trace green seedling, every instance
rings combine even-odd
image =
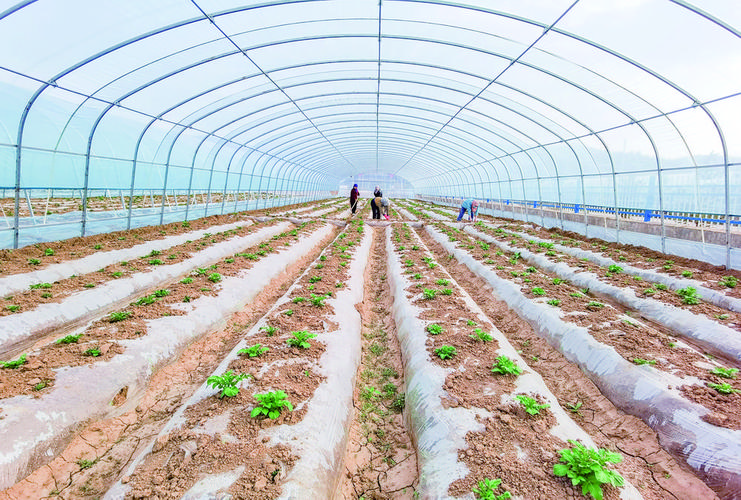
[[[515,364],[513,360],[504,355],[500,355],[500,356],[496,358],[496,362],[491,369],[492,373],[504,375],[513,375],[517,376],[521,374],[521,368]]]
[[[736,379],[739,369],[735,368],[714,367],[710,372],[711,374],[725,378],[732,379]]]
[[[622,272],[623,270],[623,268],[617,265],[610,265],[608,268],[608,272],[610,273],[617,274]]]
[[[304,302],[306,299],[306,298],[299,296],[298,297],[294,297],[291,302],[296,304]]]
[[[267,336],[272,336],[276,333],[278,329],[276,327],[272,326],[264,326],[259,329],[265,332]]]
[[[52,288],[52,284],[48,283],[37,283],[39,284],[34,284],[29,286],[30,289],[48,289]]]
[[[578,401],[578,402],[574,404],[568,403],[567,404],[568,409],[573,413],[574,413],[581,416],[581,414],[579,411],[582,405],[582,402]]]
[[[47,256],[53,256],[55,252],[54,251],[52,248],[46,248],[44,252],[44,255]]]
[[[310,295],[310,301],[314,307],[322,307],[325,305],[324,300],[328,297],[324,295],[317,295],[313,293],[311,294]]]
[[[59,339],[54,342],[57,344],[66,344],[77,343],[79,340],[82,334],[81,333],[79,334],[71,334]]]
[[[244,354],[251,358],[253,357],[257,357],[266,352],[269,351],[269,348],[265,347],[258,343],[252,346],[239,350],[237,354]]]
[[[131,316],[133,312],[127,311],[121,311],[117,312],[114,312],[110,314],[108,319],[110,323],[119,322],[125,320]]]
[[[657,290],[665,291],[669,288],[664,284],[660,283],[656,283],[652,286]]]
[[[497,479],[491,480],[486,478],[478,482],[477,486],[472,491],[476,497],[477,500],[504,500],[512,498],[510,492],[506,491],[503,493],[498,495],[494,492],[501,485],[501,479]]]
[[[437,324],[434,323],[429,325],[426,328],[427,332],[432,335],[438,335],[444,332],[442,325]]]
[[[86,469],[90,468],[95,464],[97,460],[80,459],[75,462],[80,466],[81,469]]]
[[[119,278],[123,276],[123,273],[119,271],[118,271],[111,273],[111,275],[114,278]]]
[[[583,495],[590,495],[596,500],[603,500],[602,484],[607,484],[617,487],[623,487],[624,479],[616,472],[606,467],[607,463],[618,463],[623,460],[620,454],[604,449],[589,449],[580,443],[570,440],[573,448],[559,450],[560,462],[554,465],[553,471],[555,475],[561,477],[565,476],[569,478],[574,486],[581,485]]]
[[[440,278],[442,279],[436,279],[436,284],[441,286],[445,286],[449,285],[449,280]]]
[[[688,270],[685,270],[681,273],[683,277],[688,278],[692,278],[693,274],[692,272]]]
[[[725,276],[720,282],[719,280],[719,285],[730,288],[734,288],[736,287],[738,283],[738,279],[736,277],[732,276]]]
[[[434,289],[423,288],[423,297],[426,299],[430,300],[435,298],[437,293],[438,292]]]
[[[409,259],[408,259],[403,263],[408,267],[412,267],[414,264],[413,260]]]
[[[153,257],[157,256],[161,254],[161,251],[157,250],[153,250],[146,256],[149,257]]]
[[[41,259],[31,258],[27,260],[30,265],[37,265],[41,264]]]
[[[539,242],[538,245],[539,247],[549,249],[553,248],[554,244],[549,242]]]
[[[530,266],[525,269],[525,272],[531,274],[537,272],[537,269],[534,267]]]
[[[730,317],[729,314],[724,314],[726,313],[722,314],[715,315],[716,318],[722,320],[726,320]]]
[[[648,360],[640,358],[633,358],[632,362],[637,365],[654,365],[656,364],[656,360]]]
[[[311,345],[308,341],[309,339],[317,337],[317,334],[306,331],[295,331],[290,333],[293,336],[287,339],[287,344],[291,346],[307,349],[311,347]]]
[[[476,326],[476,322],[470,319],[467,320],[467,325],[470,326]]]
[[[485,342],[493,340],[493,338],[489,333],[484,331],[480,328],[475,328],[474,333],[470,335],[471,338],[479,340]]]
[[[320,276],[314,276],[309,279],[310,284],[311,283],[315,283],[319,281],[321,281],[322,277]]]
[[[150,305],[157,301],[154,295],[149,295],[147,296],[142,297],[133,303],[136,305],[141,306],[146,305]]]
[[[603,307],[605,305],[597,301],[590,301],[586,306],[587,308],[592,310],[599,309]]]
[[[656,292],[657,291],[652,288],[648,288],[643,291],[644,296],[645,295],[649,295],[648,296],[655,294]]]
[[[289,411],[293,411],[293,405],[287,400],[287,396],[285,392],[281,390],[259,394],[254,394],[254,398],[258,401],[258,405],[251,411],[251,417],[255,418],[261,415],[266,416],[273,420],[278,418],[283,408],[287,408]]]
[[[382,395],[381,391],[374,387],[366,385],[361,391],[360,397],[367,401],[374,401]]]
[[[574,297],[577,298],[585,296],[580,292],[573,292],[569,294],[570,297]]]
[[[96,285],[93,283],[88,283],[83,285],[84,288],[94,288]]]
[[[207,279],[212,282],[215,283],[220,282],[222,279],[222,275],[218,273],[210,273]]]
[[[17,360],[6,361],[4,362],[0,362],[0,366],[3,368],[13,369],[17,368],[21,366],[27,362],[26,360],[27,354],[23,353]]]
[[[458,352],[454,346],[444,345],[434,350],[435,354],[441,359],[448,359],[453,357]]]
[[[452,295],[453,291],[453,290],[449,288],[445,288],[440,290],[439,291],[441,295],[449,296]]]
[[[161,289],[156,291],[152,294],[156,297],[161,298],[169,295],[170,294],[170,290],[166,289]]]
[[[19,305],[9,305],[5,308],[11,312],[16,312],[21,309]]]
[[[193,283],[193,278],[189,277],[186,277],[179,282],[182,284],[189,284]]]
[[[565,280],[558,278],[553,278],[552,283],[554,285],[558,285],[562,284]]]
[[[99,349],[95,348],[89,348],[83,352],[83,355],[93,357],[97,357],[101,356],[101,352]]]
[[[555,298],[547,301],[547,304],[552,306],[556,306],[556,307],[560,306],[561,301],[559,299],[555,299]]]
[[[510,258],[509,262],[513,265],[517,264],[517,262],[521,257],[520,252],[515,252],[511,258]],[[512,244],[516,244],[516,240],[515,242]]]
[[[231,370],[229,370],[221,375],[213,375],[207,378],[207,384],[206,385],[222,391],[218,398],[233,397],[237,395],[239,391],[237,384],[241,381],[249,377],[250,376],[244,373],[237,375]]]
[[[228,264],[229,264],[234,262],[234,258],[227,258],[223,261]]]
[[[187,295],[183,297],[183,301],[184,303],[188,303],[191,302],[192,298],[192,297]]]
[[[292,309],[288,309],[282,313],[285,315],[289,317],[293,315],[294,311]]]
[[[160,259],[152,259],[148,261],[148,264],[153,265],[162,265],[164,262]]]
[[[532,289],[532,291],[533,295],[540,296],[544,296],[546,293],[544,289],[539,287],[536,287]]]
[[[732,387],[729,383],[724,383],[718,384],[710,382],[706,385],[713,389],[722,394],[728,394],[741,392],[741,390],[736,389]]]
[[[550,407],[550,404],[540,404],[534,399],[526,395],[516,395],[516,399],[522,404],[526,412],[531,415],[535,415],[540,414],[540,410],[545,409]]]
[[[683,303],[690,305],[694,305],[698,304],[701,297],[697,295],[697,290],[691,286],[686,288],[677,290],[677,294],[682,298]]]

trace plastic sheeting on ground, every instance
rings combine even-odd
[[[336,330],[322,334],[317,339],[325,343],[326,349],[319,361],[316,372],[326,377],[309,400],[307,415],[296,425],[282,425],[262,430],[260,434],[270,439],[270,445],[287,444],[300,458],[284,480],[281,498],[321,500],[331,498],[340,475],[345,470],[342,466],[352,416],[355,379],[361,356],[361,318],[355,306],[363,300],[363,277],[369,254],[372,234],[367,230],[349,266],[350,277],[346,282],[347,286],[328,301],[336,310],[331,319],[339,325]],[[232,498],[226,491],[241,476],[239,470],[227,475],[207,475],[183,495],[183,500]],[[239,356],[238,351],[249,346],[249,339],[260,333],[260,327],[267,325],[267,318],[290,302],[290,295],[299,284],[298,279],[225,358],[213,373],[218,374],[226,371],[230,363]],[[187,408],[217,393],[214,389],[203,384],[178,410],[159,433],[159,437],[165,437],[185,423],[184,413]],[[124,498],[130,488],[118,481],[105,496],[105,500],[118,500]],[[156,438],[130,465],[125,474],[131,475],[152,450]],[[306,252],[294,246],[291,252],[298,255]],[[241,382],[242,388],[249,388],[250,380]],[[221,436],[227,436],[226,429],[220,428]],[[304,274],[313,272],[313,266],[309,266]]]
[[[416,444],[420,474],[419,489],[424,498],[449,498],[448,489],[455,480],[465,477],[469,472],[464,463],[458,460],[458,451],[468,447],[465,439],[468,432],[481,432],[486,429],[476,418],[490,416],[489,412],[481,408],[445,408],[441,402],[448,398],[444,389],[445,379],[452,369],[444,369],[433,362],[426,347],[427,335],[425,328],[429,322],[418,319],[420,310],[412,304],[405,291],[410,285],[400,259],[395,253],[389,229],[386,241],[391,291],[394,298],[394,315],[404,363],[406,386],[405,410],[407,421]],[[555,395],[549,390],[541,376],[530,368],[501,331],[494,327],[489,332],[498,344],[497,354],[508,356],[524,371],[516,380],[516,391],[503,395],[502,402],[516,403],[515,393],[536,393],[548,404],[557,422],[548,432],[564,441],[577,440],[590,447],[597,447],[591,437],[577,425],[561,407]],[[467,293],[458,287],[455,297],[459,297],[480,323],[493,323]],[[641,499],[642,495],[627,481],[621,492],[620,499]],[[496,378],[481,381],[481,393],[488,394],[496,392]],[[474,498],[470,493],[463,498]]]
[[[98,317],[116,307],[125,307],[138,295],[173,281],[198,267],[206,267],[214,262],[239,252],[288,229],[292,225],[286,221],[278,224],[259,229],[254,233],[224,241],[201,250],[188,259],[174,264],[157,266],[152,270],[136,273],[127,278],[113,279],[102,285],[74,293],[58,303],[39,304],[35,309],[26,312],[0,317],[0,352],[14,354],[27,347],[35,340],[43,335],[70,324],[75,324]],[[145,246],[145,252],[161,245]],[[72,269],[65,269],[65,273]],[[94,258],[92,264],[97,262]]]
[[[428,226],[427,231],[444,249],[491,285],[500,300],[504,300],[514,311],[531,325],[533,329],[585,373],[614,405],[626,412],[640,418],[656,431],[663,447],[675,456],[686,462],[706,483],[724,499],[739,498],[741,494],[741,432],[714,426],[700,420],[709,410],[682,397],[676,388],[678,384],[675,377],[646,366],[637,366],[622,358],[614,349],[595,340],[585,328],[565,322],[554,309],[526,298],[517,285],[498,276],[467,253],[457,248],[442,233]]]
[[[511,232],[525,239],[540,242],[548,242],[553,243],[553,248],[563,253],[582,259],[587,259],[601,266],[606,267],[613,265],[618,265],[623,268],[624,273],[634,276],[638,276],[650,282],[656,282],[664,284],[670,289],[675,290],[690,286],[696,288],[703,300],[731,311],[741,312],[741,299],[730,297],[721,292],[703,286],[701,281],[676,277],[651,270],[647,270],[632,266],[623,262],[619,262],[591,251],[567,247],[554,242],[530,235],[509,230]]]
[[[529,263],[536,265],[546,272],[552,273],[578,286],[610,297],[627,307],[637,310],[646,318],[665,326],[680,335],[691,339],[713,354],[741,362],[741,334],[735,330],[703,316],[697,315],[688,310],[683,309],[648,298],[637,297],[632,289],[618,287],[601,281],[596,274],[588,272],[581,272],[562,262],[553,262],[545,256],[520,247],[513,247],[477,230],[467,225],[463,230],[508,252],[519,252],[522,258]]]
[[[309,252],[331,233],[333,227],[326,225],[300,240],[287,251],[269,255],[236,277],[225,277],[220,284],[217,297],[203,296],[180,307],[188,313],[182,316],[163,317],[146,322],[149,334],[137,339],[118,341],[126,350],[108,361],[75,367],[58,369],[54,385],[49,392],[40,397],[18,396],[2,400],[3,417],[0,421],[0,434],[5,437],[0,443],[0,488],[8,487],[51,460],[62,450],[77,427],[89,419],[103,418],[114,408],[109,404],[122,388],[128,387],[128,394],[135,394],[144,387],[154,371],[175,356],[191,342],[207,332],[223,326],[227,318],[251,300],[273,279],[304,254]]]

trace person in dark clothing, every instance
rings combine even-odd
[[[380,219],[380,202],[382,195],[382,193],[379,186],[375,186],[374,194],[374,198],[370,201],[372,212],[372,219]]]
[[[350,196],[350,204],[352,212],[352,214],[355,214],[359,196],[358,184],[354,184],[353,188],[351,189]]]

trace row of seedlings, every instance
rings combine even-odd
[[[169,361],[193,340],[222,324],[225,317],[240,309],[300,256],[296,249],[308,252],[330,236],[334,229],[330,224],[315,229],[314,224],[292,229],[288,223],[283,223],[288,230],[278,235],[274,225],[233,242],[232,253],[213,264],[203,267],[186,266],[185,278],[141,296],[126,307],[115,311],[51,342],[41,344],[32,351],[3,364],[0,372],[4,376],[1,429],[12,437],[0,444],[3,455],[12,459],[3,464],[3,487],[9,486],[48,461],[61,449],[79,423],[88,419],[103,417],[115,408],[111,406],[111,401],[125,402],[127,393],[135,394],[146,384],[156,369]],[[213,251],[210,262],[218,253]]]
[[[40,281],[50,281],[47,276],[56,276],[53,272],[49,275],[44,275],[41,271],[48,270],[56,264],[68,264],[75,261],[84,261],[74,265],[81,269],[85,269],[84,257],[96,255],[96,259],[89,259],[93,263],[102,255],[108,255],[111,263],[121,259],[116,252],[139,246],[150,245],[155,249],[162,250],[173,245],[170,241],[181,243],[188,239],[199,239],[204,232],[215,232],[222,231],[244,224],[248,219],[244,213],[224,215],[216,215],[180,222],[173,222],[158,226],[147,226],[138,228],[44,243],[39,243],[21,248],[0,250],[0,286],[4,291],[9,284],[5,281],[4,277],[21,273],[32,273],[42,275]],[[182,241],[172,237],[183,235]],[[92,271],[100,267],[99,265],[87,270]],[[134,256],[142,250],[135,250]],[[70,275],[60,274],[62,278]]]
[[[597,447],[593,439],[573,422],[536,372],[532,371],[506,338],[489,320],[463,289],[458,286],[406,224],[389,230],[387,237],[391,283],[394,296],[394,311],[404,358],[407,387],[406,407],[410,424],[417,441],[420,473],[420,492],[428,498],[457,497],[472,493],[478,498],[571,498],[574,494],[570,479],[581,486],[581,492],[601,499],[604,491],[621,488],[621,498],[643,498],[610,464],[623,460],[617,452]],[[632,468],[628,466],[624,474],[629,477]]]
[[[741,298],[741,290],[736,287],[741,277],[741,271],[735,270],[728,270],[721,266],[715,266],[691,259],[663,254],[657,251],[644,248],[638,249],[630,245],[611,243],[594,239],[587,239],[581,235],[556,229],[549,230],[509,221],[511,229],[525,231],[534,236],[557,241],[575,253],[591,254],[589,259],[599,262],[600,258],[606,259],[610,258],[630,265],[638,270],[650,271],[659,276],[654,280],[663,282],[662,277],[673,277],[679,280],[693,280],[701,286],[732,297]]]
[[[581,235],[556,229],[547,229],[527,222],[485,217],[494,221],[496,228],[506,232],[499,231],[497,235],[503,241],[519,238],[533,251],[545,253],[557,261],[567,261],[573,265],[600,273],[605,272],[605,278],[615,277],[609,282],[633,288],[637,295],[652,296],[663,291],[674,290],[676,294],[663,294],[662,299],[673,302],[678,306],[685,304],[696,305],[701,298],[723,308],[741,312],[741,289],[735,289],[741,276],[741,271],[731,270],[686,258],[666,255],[643,247],[638,250],[633,246],[592,239],[586,241]],[[634,282],[622,280],[623,276],[616,276],[607,269],[612,266],[623,268],[623,273],[631,276]],[[706,311],[713,317],[723,320],[731,319],[728,314]],[[436,208],[430,208],[435,212],[449,216],[453,213]],[[649,282],[647,287],[641,281]]]
[[[601,281],[619,288],[631,289],[636,297],[648,298],[691,311],[697,315],[703,315],[714,321],[722,322],[737,330],[741,329],[741,317],[733,311],[741,311],[741,301],[703,286],[699,281],[691,280],[693,273],[685,268],[683,278],[640,269],[633,266],[633,262],[628,262],[621,251],[617,250],[618,260],[599,256],[589,251],[579,250],[578,255],[574,255],[575,251],[564,245],[565,239],[558,242],[507,230],[503,227],[493,227],[488,224],[477,224],[477,228],[500,242],[518,246],[525,256],[525,251],[541,255],[544,261],[555,263],[561,262],[584,273],[592,273],[599,277]],[[729,275],[718,279],[717,284],[723,282],[735,287],[734,277]],[[665,267],[674,267],[670,260],[665,260]]]
[[[638,313],[643,317],[674,331],[679,335],[700,346],[713,355],[717,355],[736,364],[741,363],[741,335],[738,330],[715,319],[711,319],[693,307],[718,310],[714,315],[726,318],[736,314],[705,303],[698,307],[699,299],[689,292],[683,296],[684,308],[680,308],[668,301],[661,301],[662,297],[651,298],[637,296],[630,288],[604,282],[609,279],[618,280],[624,270],[619,265],[611,265],[603,271],[605,276],[584,270],[580,267],[572,267],[566,262],[559,262],[556,252],[548,250],[554,256],[543,255],[519,245],[517,237],[506,243],[476,229],[488,230],[488,225],[477,223],[477,229],[466,227],[465,231],[477,238],[494,245],[501,251],[519,255],[523,261],[536,266],[541,270],[585,289],[590,289],[593,293],[605,296]],[[548,248],[549,242],[540,242],[536,249]],[[621,278],[628,284],[635,282],[635,277]],[[491,230],[496,235],[498,228]]]
[[[208,379],[178,411],[145,452],[134,461],[120,482],[113,486],[105,498],[147,498],[154,495],[178,498],[212,498],[229,494],[237,498],[329,498],[341,467],[351,410],[355,375],[360,357],[360,317],[355,307],[362,299],[362,281],[370,244],[370,235],[365,233],[362,221],[353,221],[245,336]]]
[[[33,281],[25,291],[4,297],[15,305],[12,313],[16,318],[9,318],[0,313],[0,325],[5,325],[11,335],[0,338],[4,351],[8,350],[9,338],[23,338],[33,332],[48,332],[82,320],[134,295],[153,287],[159,282],[174,280],[192,266],[200,266],[224,256],[228,256],[237,249],[245,246],[244,239],[259,230],[271,236],[281,230],[274,222],[253,223],[248,222],[213,232],[187,233],[169,240],[162,240],[156,244],[144,244],[125,250],[113,252],[94,258],[88,257],[86,262],[77,261],[57,265],[54,271],[62,276],[53,281],[36,281],[44,276],[22,276]],[[287,223],[283,223],[282,230],[290,227]]]
[[[665,449],[687,464],[709,484],[719,485],[725,492],[740,480],[736,461],[741,444],[737,411],[738,403],[732,380],[720,381],[728,369],[681,340],[672,333],[638,318],[629,310],[596,296],[589,289],[581,289],[556,276],[551,275],[523,262],[518,253],[509,254],[490,248],[488,244],[446,224],[436,228],[427,227],[428,232],[448,253],[484,279],[508,305],[531,324],[535,330],[585,373],[616,406],[642,419],[658,433]]]

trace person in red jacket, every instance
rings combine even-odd
[[[352,214],[355,214],[359,196],[358,184],[354,184],[353,188],[351,189],[350,196],[350,204],[352,212]]]

